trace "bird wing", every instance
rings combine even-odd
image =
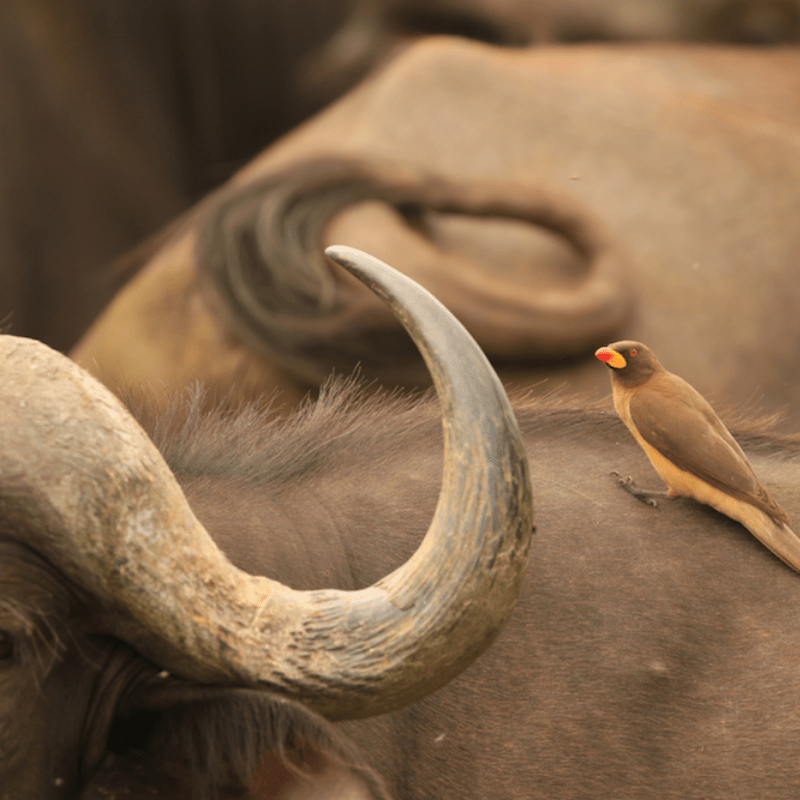
[[[761,487],[746,456],[706,400],[687,383],[677,376],[668,373],[657,377],[632,395],[629,408],[632,420],[643,439],[677,467],[696,476],[723,491],[757,505],[762,505],[759,501]]]

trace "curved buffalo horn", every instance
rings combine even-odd
[[[92,630],[115,634],[170,671],[200,681],[230,681],[263,686],[298,699],[333,719],[379,714],[417,700],[454,677],[494,640],[515,605],[526,565],[532,516],[529,475],[525,450],[506,395],[484,355],[465,330],[427,291],[386,265],[361,252],[337,246],[328,255],[363,280],[391,305],[426,357],[444,410],[445,462],[442,491],[433,522],[419,549],[403,566],[365,590],[295,591],[277,582],[241,572],[226,560],[194,515],[174,477],[150,440],[111,393],[69,360],[35,341],[0,336],[3,390],[0,394],[0,511],[4,525],[96,599]]]

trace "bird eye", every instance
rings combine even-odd
[[[638,351],[634,348],[635,349],[631,349],[629,354],[631,357],[635,357],[636,356]]]

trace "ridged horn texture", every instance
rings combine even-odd
[[[457,675],[492,642],[508,618],[517,599],[526,565],[532,522],[530,483],[525,449],[505,393],[484,355],[459,323],[424,289],[374,258],[347,248],[332,248],[329,254],[388,301],[425,355],[444,409],[445,462],[442,492],[434,520],[419,549],[407,563],[369,588],[357,591],[295,591],[275,581],[247,575],[229,563],[194,516],[176,480],[150,440],[111,393],[68,359],[39,343],[14,337],[0,337],[3,390],[0,394],[0,512],[5,526],[92,596],[92,630],[116,635],[168,670],[194,680],[259,685],[295,698],[333,719],[361,717],[393,710],[423,697]]]
[[[350,159],[330,158],[299,163],[248,184],[232,184],[210,202],[199,224],[197,249],[198,271],[211,303],[237,333],[256,349],[308,380],[319,382],[333,369],[346,372],[359,362],[368,374],[380,376],[386,367],[393,369],[398,358],[415,355],[405,336],[390,318],[349,298],[324,259],[321,243],[326,226],[336,214],[351,205],[368,200],[383,200],[413,222],[431,211],[519,221],[554,232],[577,250],[588,265],[585,278],[579,283],[515,296],[507,324],[524,332],[528,357],[562,357],[581,353],[617,332],[630,315],[632,302],[628,264],[597,220],[562,196],[504,183],[451,183],[441,179]],[[386,352],[393,354],[387,365]]]

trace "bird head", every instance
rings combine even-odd
[[[662,368],[655,355],[649,348],[639,342],[629,341],[620,341],[599,349],[595,352],[595,356],[606,363],[613,373],[612,380],[617,380],[626,385],[632,386],[637,385],[648,379],[655,372]]]

